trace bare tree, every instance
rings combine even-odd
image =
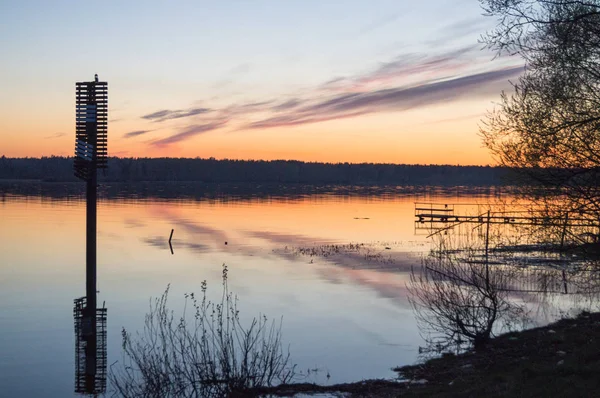
[[[450,352],[459,352],[470,347],[477,349],[484,348],[489,340],[498,332],[509,330],[516,326],[522,326],[526,319],[525,307],[509,299],[509,292],[516,276],[517,271],[514,267],[492,264],[489,257],[489,233],[482,245],[472,240],[463,247],[450,247],[445,239],[440,239],[438,249],[425,258],[421,269],[412,269],[409,286],[410,300],[426,344],[425,351],[437,353]]]
[[[223,265],[223,290],[221,300],[214,303],[208,299],[206,282],[202,282],[202,296],[200,301],[192,294],[186,294],[186,306],[180,318],[167,308],[168,288],[161,297],[151,301],[150,311],[147,315],[143,333],[134,335],[123,329],[123,361],[112,366],[109,377],[116,394],[125,397],[220,397],[251,396],[253,389],[289,383],[294,376],[295,366],[291,365],[289,352],[283,349],[281,337],[281,323],[269,322],[266,316],[255,317],[246,328],[241,325],[237,303],[237,298],[229,292],[227,282],[227,267]],[[187,310],[187,303],[191,303],[193,320]]]

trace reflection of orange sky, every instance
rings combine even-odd
[[[98,215],[99,245],[140,247],[140,240],[154,238],[165,243],[171,228],[175,229],[175,245],[192,243],[205,246],[208,251],[242,251],[238,254],[251,253],[248,247],[279,249],[288,246],[308,246],[326,243],[397,243],[409,250],[416,241],[423,241],[424,237],[414,235],[414,208],[415,196],[381,198],[373,197],[341,197],[313,196],[302,200],[262,200],[222,202],[209,201],[161,202],[140,202],[100,201]],[[67,247],[82,253],[84,247],[85,209],[84,202],[56,202],[57,206],[50,207],[53,202],[36,199],[9,201],[2,205],[11,216],[4,219],[0,231],[0,241],[7,243],[13,250],[4,252],[3,257],[8,265],[13,255],[34,256],[36,261],[43,262],[46,256]],[[135,253],[138,263],[143,263],[142,259],[152,260],[152,251]],[[475,198],[464,197],[451,202],[477,202]],[[35,242],[36,251],[29,251],[30,242]],[[230,244],[225,248],[223,240],[227,240]]]
[[[323,308],[322,298],[326,297],[334,313],[345,306],[373,311],[372,295],[392,300],[396,308],[408,308],[405,287],[410,266],[419,264],[419,254],[429,250],[425,236],[414,236],[414,202],[432,200],[442,203],[485,203],[493,197],[439,197],[407,195],[394,197],[350,197],[310,196],[299,200],[259,199],[236,201],[141,201],[101,200],[98,211],[98,255],[99,287],[103,295],[145,301],[149,295],[157,295],[169,282],[183,291],[197,290],[201,280],[208,279],[211,286],[219,281],[222,263],[231,267],[233,290],[257,301],[254,308],[276,308],[275,314],[305,305]],[[25,200],[20,198],[0,201],[0,240],[3,246],[0,278],[7,286],[56,285],[78,292],[83,288],[85,256],[85,203],[81,201],[54,201],[36,197]],[[408,260],[389,265],[370,263],[362,258],[361,253],[349,262],[340,262],[336,259],[287,255],[283,248],[312,247],[333,243],[364,243],[388,255],[383,246],[391,246],[391,252]],[[168,249],[167,240],[172,227],[174,231],[174,256]],[[286,297],[297,301],[290,304],[279,300]],[[335,296],[340,289],[349,293],[343,296]],[[332,305],[332,297],[340,301]]]
[[[486,100],[476,103],[463,102],[392,113],[380,113],[351,118],[298,126],[273,128],[264,130],[237,130],[236,126],[196,136],[190,139],[164,147],[153,147],[149,142],[172,134],[185,126],[180,122],[167,126],[143,122],[138,118],[109,123],[109,153],[117,156],[148,157],[207,157],[241,159],[294,159],[308,161],[341,162],[366,162],[440,164],[490,164],[491,160],[489,153],[482,146],[478,133],[478,123],[489,104]],[[5,156],[30,156],[71,155],[73,151],[74,129],[70,115],[48,116],[34,119],[19,117],[18,113],[0,121],[0,148]],[[151,132],[135,138],[123,138],[128,131],[155,129]]]
[[[266,231],[287,235],[295,235],[322,240],[357,242],[364,242],[397,239],[408,239],[412,234],[412,224],[405,222],[412,218],[414,205],[410,198],[383,200],[364,198],[336,198],[319,197],[302,200],[284,201],[279,200],[233,203],[224,205],[218,204],[212,205],[189,203],[178,207],[152,208],[147,210],[166,219],[184,219],[217,229],[222,229],[240,233]],[[354,218],[368,218],[368,221]]]
[[[207,280],[209,298],[219,298],[223,262],[229,266],[229,286],[238,298],[244,324],[254,316],[266,314],[276,320],[285,315],[284,329],[285,343],[299,347],[296,352],[307,353],[320,341],[314,350],[340,358],[347,351],[339,347],[365,347],[380,362],[384,352],[395,350],[394,358],[400,358],[404,349],[396,345],[417,344],[418,336],[411,320],[410,333],[406,332],[406,321],[410,317],[403,290],[406,277],[392,273],[331,271],[336,266],[317,259],[311,264],[305,259],[289,260],[272,253],[271,248],[277,243],[256,239],[241,240],[249,230],[260,229],[282,233],[329,237],[346,240],[358,235],[358,231],[374,231],[359,220],[351,233],[344,233],[342,226],[329,225],[357,213],[383,214],[384,208],[379,201],[350,198],[336,204],[334,200],[316,198],[299,201],[249,201],[218,203],[207,201],[164,202],[100,201],[98,215],[98,277],[99,303],[105,302],[110,311],[109,332],[109,354],[118,359],[120,327],[133,331],[142,329],[149,298],[158,296],[170,284],[169,307],[179,314],[183,306],[183,292],[200,292],[201,281]],[[27,199],[17,198],[0,199],[0,241],[3,249],[0,274],[9,317],[18,311],[18,317],[29,313],[26,299],[45,310],[51,302],[67,321],[72,298],[81,296],[85,290],[85,205],[83,201],[51,201],[38,198]],[[180,219],[198,227],[224,234],[230,242],[227,246],[206,234],[187,230],[175,222]],[[309,353],[310,362],[297,353],[294,361],[307,367],[314,363],[331,363]],[[186,242],[206,244],[210,250],[197,252],[184,246]],[[175,255],[171,255],[165,243],[173,226]],[[146,238],[158,237],[165,245],[160,247],[146,243]],[[254,254],[243,249],[248,243],[261,249]],[[344,341],[338,344],[340,330],[344,330]],[[64,329],[73,323],[63,323]],[[384,222],[373,220],[382,227]]]
[[[204,264],[241,263],[248,272],[256,267],[253,277],[262,286],[265,272],[275,275],[286,271],[296,259],[305,265],[298,270],[300,280],[312,279],[306,275],[324,272],[322,279],[333,272],[347,283],[361,285],[377,290],[403,287],[404,277],[381,277],[374,271],[356,272],[350,269],[329,270],[324,259],[316,259],[313,266],[305,258],[289,259],[271,251],[285,248],[318,245],[324,242],[395,242],[424,239],[413,235],[413,197],[395,199],[310,197],[302,200],[262,200],[227,202],[139,202],[101,201],[98,210],[98,262],[101,280],[139,278],[139,272],[159,285],[169,280],[185,279],[185,275],[207,275]],[[27,200],[10,200],[0,203],[0,215],[3,219],[0,229],[0,241],[6,245],[0,266],[0,278],[7,283],[24,283],[20,278],[35,273],[35,279],[79,283],[83,281],[85,257],[85,205],[83,201],[63,202],[32,198]],[[176,256],[172,259],[166,243],[171,227],[175,229],[173,244]],[[206,248],[196,252],[189,244],[193,244]],[[211,267],[217,277],[220,268]]]

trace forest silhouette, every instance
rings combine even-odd
[[[371,163],[352,164],[348,163],[319,163],[284,160],[265,161],[261,160],[224,160],[193,158],[125,158],[110,157],[108,161],[108,169],[99,175],[99,181],[116,182],[189,181],[211,183],[274,183],[297,184],[393,185],[466,186],[493,186],[504,185],[508,180],[509,169],[504,167],[478,166],[383,164]],[[50,182],[71,182],[78,181],[73,174],[73,158],[56,156],[37,158],[8,158],[3,155],[0,159],[0,179],[27,180],[40,180]]]

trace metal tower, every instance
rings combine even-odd
[[[75,357],[76,361],[75,392],[79,393],[94,394],[103,393],[106,388],[106,308],[97,308],[96,272],[97,194],[97,169],[107,167],[107,115],[108,89],[107,82],[100,82],[96,74],[93,82],[76,82],[76,137],[74,167],[75,176],[85,181],[87,185],[86,194],[86,296],[75,300],[74,311],[76,350]]]

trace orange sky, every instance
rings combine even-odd
[[[477,133],[480,120],[522,71],[520,59],[501,57],[482,49],[477,39],[495,23],[482,16],[477,2],[448,3],[434,0],[435,6],[415,4],[408,8],[392,2],[374,0],[373,4],[350,0],[343,8],[320,2],[282,2],[265,7],[212,5],[204,7],[188,4],[175,8],[158,3],[142,10],[133,4],[107,3],[104,12],[92,21],[85,18],[94,8],[85,2],[72,7],[37,2],[34,14],[29,7],[15,3],[0,6],[7,24],[0,26],[0,34],[10,39],[0,43],[0,72],[4,78],[0,99],[0,154],[8,157],[70,155],[74,152],[75,108],[75,82],[92,80],[95,72],[109,85],[109,155],[132,157],[208,157],[238,159],[293,159],[306,161],[444,164],[494,164]],[[421,24],[422,16],[431,23]]]
[[[186,141],[173,144],[167,148],[155,147],[146,143],[160,133],[150,132],[142,139],[124,139],[123,135],[140,127],[133,121],[121,121],[109,123],[109,153],[114,156],[153,157],[169,156],[178,157],[203,157],[253,159],[294,159],[308,161],[339,162],[364,162],[442,164],[488,164],[493,163],[487,150],[483,148],[478,136],[478,126],[489,102],[476,103],[465,101],[444,106],[440,105],[401,112],[383,113],[297,126],[271,128],[262,130],[214,132],[200,135]],[[72,155],[74,143],[74,121],[69,118],[55,120],[50,124],[37,120],[18,120],[2,120],[2,129],[12,132],[0,135],[0,146],[2,154],[16,157],[27,156]],[[464,107],[473,113],[462,116]]]

